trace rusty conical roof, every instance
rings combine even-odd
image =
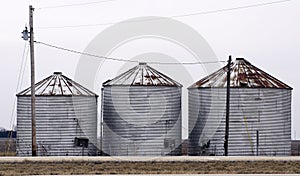
[[[136,66],[122,74],[111,80],[109,80],[103,83],[103,86],[154,86],[168,86],[181,87],[182,85],[165,75],[144,63],[138,63],[140,64]]]
[[[35,84],[36,89],[35,90],[35,95],[40,96],[97,96],[96,94],[72,80],[65,76],[60,72],[55,72],[50,76]],[[30,87],[17,94],[17,96],[27,96],[31,95],[31,87]]]
[[[287,85],[269,74],[256,67],[246,60],[242,58],[237,58],[235,62],[231,63],[230,86],[231,87],[255,88],[272,88],[293,89]],[[227,87],[227,65],[219,70],[207,76],[190,86],[189,88],[199,88],[220,87]]]

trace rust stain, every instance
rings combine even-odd
[[[231,76],[230,74],[231,87],[235,87],[256,88],[273,88],[292,89],[292,88],[279,80],[260,69],[256,67],[246,60],[242,58],[237,58],[235,62],[231,64]],[[213,87],[226,87],[227,81],[227,68],[226,66],[211,74],[207,76],[195,83],[191,86],[188,88]]]
[[[165,75],[144,63],[140,63],[140,64],[127,71],[113,79],[109,81],[104,82],[103,85],[104,86],[122,85],[123,86],[166,86],[181,87],[182,85]]]
[[[89,90],[65,76],[60,72],[55,72],[50,76],[37,83],[36,84],[36,89],[35,91],[37,96],[66,96],[64,95],[71,96],[69,95],[76,96],[98,96]],[[31,95],[31,89],[30,87],[17,94],[17,96],[26,96]]]

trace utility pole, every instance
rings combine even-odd
[[[32,134],[32,156],[37,156],[36,136],[36,124],[35,99],[35,73],[34,54],[34,41],[33,22],[33,13],[34,9],[31,4],[29,7],[29,22],[30,38],[29,43],[30,41],[30,49],[31,67],[31,112]]]
[[[101,108],[100,112],[101,110],[100,117],[100,156],[104,156],[103,147],[103,116],[104,100],[104,88],[101,88]]]
[[[259,132],[257,129],[256,134],[256,156],[260,155],[259,154]]]
[[[230,77],[231,69],[230,71],[231,63],[232,59],[230,55],[229,58],[227,66],[227,86],[226,103],[226,116],[225,133],[225,139],[224,144],[225,156],[228,156],[228,147],[229,131],[229,120],[230,104]]]

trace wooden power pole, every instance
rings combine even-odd
[[[227,66],[227,86],[226,103],[226,116],[225,133],[225,139],[224,144],[225,156],[228,156],[228,147],[229,131],[229,121],[230,105],[230,77],[231,69],[230,71],[231,63],[232,59],[230,55],[229,58]]]
[[[36,121],[35,102],[35,73],[34,54],[34,41],[33,22],[33,13],[34,9],[31,4],[29,7],[29,20],[30,38],[30,49],[31,67],[31,112],[32,134],[32,156],[37,156],[36,136]]]

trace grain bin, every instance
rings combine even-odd
[[[290,155],[291,137],[291,96],[292,88],[261,70],[242,58],[237,58],[235,62],[231,64],[230,85],[230,101],[229,144],[228,155],[232,156],[237,155],[243,156],[262,155]],[[227,67],[223,68],[202,79],[189,87],[189,155],[224,155],[225,117]]]
[[[103,131],[103,152],[108,155],[115,156],[152,156],[175,155],[181,155],[181,150],[180,146],[181,142],[181,85],[175,81],[144,63],[140,64],[113,79],[103,83]]]
[[[37,83],[36,86],[36,130],[37,156],[69,156],[94,155],[96,154],[97,126],[97,95],[70,79],[65,76],[60,72],[54,72],[54,74]],[[17,138],[17,156],[31,156],[31,87],[17,94],[17,129],[18,133]]]

